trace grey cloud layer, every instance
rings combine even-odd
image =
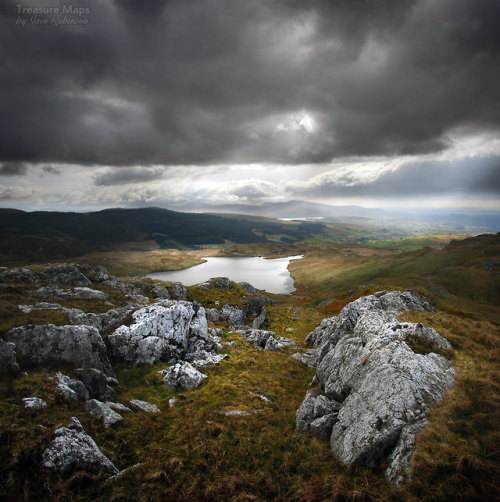
[[[16,26],[16,1],[0,6],[0,43],[3,49],[3,63],[0,67],[0,160],[23,162],[61,162],[115,166],[166,164],[188,165],[261,162],[284,163],[319,163],[347,155],[392,155],[438,151],[447,145],[449,131],[458,126],[491,131],[499,130],[500,46],[500,2],[493,0],[298,1],[236,0],[215,1],[179,0],[144,2],[118,0],[114,3],[91,1],[88,26]],[[148,181],[162,176],[153,168],[140,173],[131,168],[120,175],[111,171],[95,180],[96,184],[123,184],[132,179]],[[4,163],[0,174],[9,172]]]

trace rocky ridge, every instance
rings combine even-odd
[[[362,465],[372,468],[383,462],[387,463],[386,476],[392,484],[400,484],[411,475],[411,458],[415,450],[415,435],[426,426],[426,416],[431,406],[442,398],[447,388],[453,385],[455,372],[449,360],[434,352],[420,354],[412,350],[412,340],[418,339],[432,345],[439,351],[452,351],[450,343],[433,330],[420,324],[398,322],[399,315],[407,311],[432,311],[431,305],[409,293],[383,291],[351,302],[337,316],[325,320],[306,339],[315,349],[304,362],[316,367],[316,374],[302,404],[296,412],[296,426],[299,431],[309,431],[318,437],[329,442],[333,453],[346,465]]]

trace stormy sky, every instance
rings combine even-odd
[[[0,5],[0,206],[28,209],[88,209],[153,205],[180,209],[223,203],[254,204],[292,199],[335,204],[418,207],[466,206],[500,209],[500,2],[496,0],[199,0],[98,0],[77,2],[1,0]]]

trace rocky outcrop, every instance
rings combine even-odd
[[[276,337],[275,333],[270,331],[249,328],[236,331],[256,348],[261,348],[267,350],[280,350],[287,347],[296,345],[293,340],[283,337]]]
[[[18,374],[20,370],[19,364],[17,362],[16,357],[15,344],[7,342],[0,338],[0,376],[14,376]]]
[[[306,365],[310,368],[316,368],[319,355],[319,349],[309,349],[304,352],[300,352],[292,354],[291,358],[300,362]]]
[[[78,368],[76,371],[79,380],[83,382],[88,391],[90,398],[97,399],[101,401],[115,401],[115,393],[114,386],[118,385],[118,381],[113,377],[108,376],[96,368]]]
[[[149,402],[135,399],[129,401],[130,407],[135,410],[137,411],[141,411],[146,413],[153,414],[160,413],[160,409],[154,404]]]
[[[193,303],[172,301],[166,300],[135,311],[132,315],[133,322],[128,326],[122,325],[107,337],[114,356],[135,366],[142,364],[151,364],[158,361],[174,362],[178,360],[192,359],[200,350],[211,351],[216,341],[208,334],[207,323],[204,309]]]
[[[431,406],[442,398],[446,389],[453,384],[455,372],[449,360],[435,353],[415,353],[412,349],[415,340],[431,344],[438,350],[451,350],[450,344],[435,331],[421,324],[399,323],[397,319],[403,312],[411,310],[428,311],[432,308],[411,293],[382,292],[356,300],[347,305],[338,316],[325,321],[310,335],[309,340],[319,348],[316,375],[313,381],[314,389],[309,390],[296,415],[297,430],[309,430],[324,439],[329,440],[332,451],[346,466],[358,464],[373,467],[383,461],[388,464],[386,475],[391,483],[398,484],[409,477],[410,460],[415,448],[415,434],[424,427],[426,414]],[[318,387],[322,391],[318,396]]]
[[[43,272],[39,273],[40,278],[52,284],[63,286],[77,286],[86,287],[90,286],[91,282],[82,272],[82,268],[88,272],[92,269],[90,266],[69,263],[67,264],[63,264],[51,266],[45,269]]]
[[[23,284],[36,285],[37,281],[34,274],[30,270],[26,268],[21,268],[19,269],[0,269],[0,283]]]
[[[43,454],[43,466],[52,471],[64,474],[68,474],[75,471],[82,470],[97,474],[102,471],[106,471],[112,474],[116,474],[119,472],[115,465],[102,453],[95,442],[90,436],[86,434],[81,424],[77,418],[73,417],[70,421],[67,427],[58,428],[55,432],[55,438],[50,447],[45,450]]]
[[[260,329],[261,326],[264,322],[266,318],[267,312],[266,306],[264,305],[261,310],[260,314],[255,317],[252,323],[252,328],[255,329]]]
[[[108,300],[108,295],[104,292],[86,287],[76,287],[69,289],[60,289],[54,286],[44,286],[34,291],[30,292],[30,296],[55,300],[79,300],[83,299],[86,300],[91,299],[104,300]]]
[[[178,363],[172,366],[165,371],[163,369],[160,373],[164,376],[163,383],[174,389],[194,390],[199,387],[207,376],[199,371],[192,365],[188,362],[181,362],[183,363]]]
[[[106,402],[102,402],[96,399],[92,399],[85,402],[85,409],[89,414],[97,417],[102,419],[105,427],[109,427],[122,420],[124,418],[118,413]]]
[[[89,326],[55,326],[50,324],[42,326],[35,326],[31,325],[15,328],[6,333],[5,338],[9,341],[14,343],[18,361],[22,368],[26,366],[30,367],[51,364],[68,364],[76,368],[84,366],[96,368],[111,376],[112,370],[107,355],[105,345],[97,329]]]
[[[28,397],[22,399],[24,404],[25,408],[32,409],[42,409],[47,407],[47,402],[43,399],[36,397]]]
[[[60,372],[56,374],[57,383],[58,382],[56,387],[55,392],[66,401],[85,400],[89,399],[89,393],[83,382],[77,379],[72,379],[68,376]]]

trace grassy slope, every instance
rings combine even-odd
[[[358,294],[376,289],[414,287],[435,295],[443,310],[433,314],[407,314],[405,320],[426,322],[454,344],[453,362],[458,371],[457,384],[432,411],[430,426],[419,436],[415,464],[416,479],[399,490],[388,486],[380,474],[361,469],[346,470],[332,456],[327,445],[294,430],[294,413],[314,372],[288,358],[288,353],[259,351],[234,335],[225,333],[224,341],[235,340],[236,346],[227,350],[229,358],[207,371],[209,378],[199,390],[177,394],[177,405],[168,409],[168,400],[174,392],[160,384],[156,373],[164,364],[133,369],[118,367],[118,399],[141,398],[157,403],[162,410],[161,416],[126,415],[123,422],[108,430],[96,419],[85,414],[82,404],[68,404],[50,400],[48,409],[33,413],[22,407],[21,398],[30,395],[53,396],[53,384],[47,380],[50,370],[37,370],[10,383],[0,383],[0,494],[11,500],[299,500],[304,501],[345,500],[493,500],[498,492],[500,385],[499,324],[497,281],[493,265],[498,262],[498,238],[483,238],[454,244],[443,250],[426,249],[409,253],[372,254],[367,250],[350,246],[288,248],[281,244],[252,245],[247,251],[257,254],[306,253],[305,259],[290,264],[299,291],[285,297],[276,296],[277,306],[269,309],[270,327],[279,335],[291,337],[301,346],[308,332],[326,315],[331,315]],[[64,424],[75,414],[100,447],[120,468],[143,463],[115,482],[104,482],[104,477],[76,474],[68,478],[51,475],[39,467],[41,454],[50,441],[54,429]],[[23,313],[12,319],[10,314],[17,303],[28,303],[19,287],[2,292],[4,327],[29,321]],[[209,305],[217,294],[235,305],[241,300],[239,289],[203,292],[200,288],[192,288],[192,296]],[[246,409],[262,408],[262,412],[246,417],[226,417],[217,412],[233,408]],[[249,394],[258,391],[273,399],[270,405]],[[38,313],[30,322],[48,322],[47,313]],[[299,321],[293,321],[289,306],[297,305]],[[74,306],[92,311],[96,305],[80,302]],[[243,246],[233,246],[224,251],[244,253]],[[126,300],[117,296],[111,299],[117,305]],[[52,322],[63,323],[65,319],[52,318]],[[314,309],[320,301],[326,306]]]

